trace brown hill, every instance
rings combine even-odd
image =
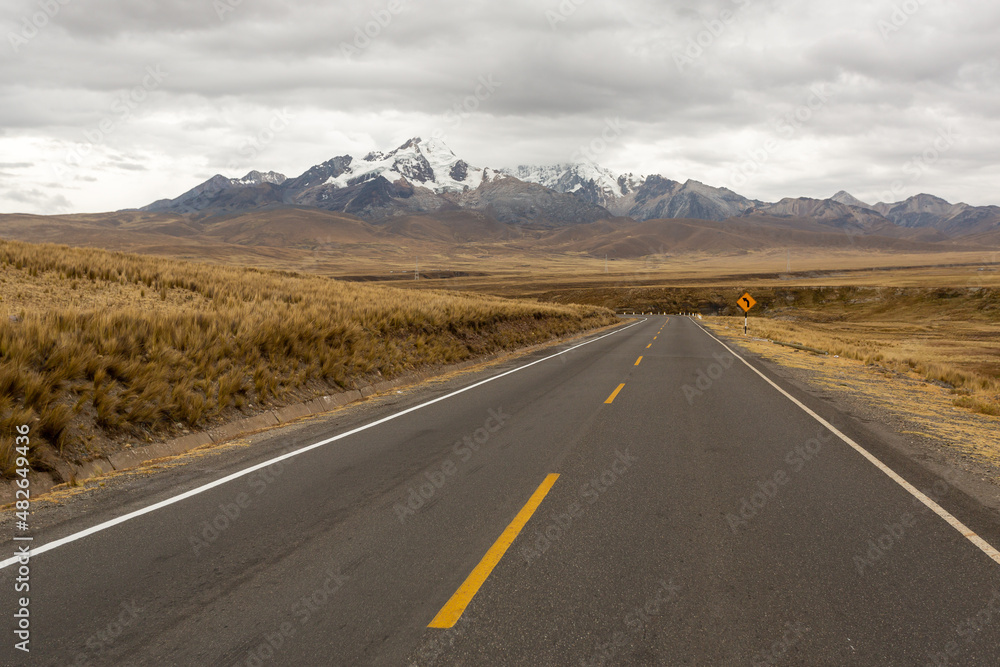
[[[572,253],[624,259],[666,254],[700,252],[728,254],[774,249],[805,248],[892,252],[980,251],[1000,248],[1000,232],[997,228],[957,240],[946,239],[939,230],[927,227],[907,228],[882,220],[866,229],[856,218],[846,220],[840,215],[824,215],[817,218],[756,213],[718,221],[679,218],[657,219],[637,222],[629,218],[607,218],[585,223],[566,223],[551,229],[525,228],[502,221],[489,211],[453,210],[398,216],[373,223],[345,213],[302,207],[281,207],[212,217],[136,211],[79,215],[43,216],[16,214],[0,215],[0,238],[106,248],[222,262],[342,271],[348,263],[382,262],[386,257],[438,257],[438,262],[449,267],[448,254],[470,252],[469,244],[483,245],[486,253],[522,254],[539,251],[550,254]]]
[[[348,214],[307,208],[283,208],[251,211],[247,213],[206,220],[203,236],[233,244],[257,246],[312,248],[318,246],[376,242],[380,240],[378,232],[368,223]]]
[[[101,214],[81,214],[46,216],[25,214],[12,214],[0,215],[0,237],[38,243],[48,242],[72,245],[111,248],[138,247],[151,243],[162,243],[166,241],[182,246],[187,245],[201,233],[201,228],[189,218],[181,215],[126,211]]]
[[[555,251],[576,252],[622,259],[634,258],[655,254],[699,251],[725,253],[794,247],[922,252],[960,249],[954,245],[890,236],[860,233],[851,229],[840,229],[809,219],[755,215],[717,222],[697,219],[657,219],[615,227],[604,221],[579,226],[541,239],[538,243]]]
[[[466,210],[453,210],[431,214],[393,217],[372,225],[382,237],[400,236],[413,239],[446,243],[499,242],[523,237],[524,233],[521,229],[502,222],[483,212]]]

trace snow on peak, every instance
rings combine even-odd
[[[476,188],[484,181],[484,171],[458,158],[443,141],[437,139],[423,140],[416,136],[390,152],[372,151],[359,161],[352,160],[343,173],[327,179],[325,184],[337,187],[345,187],[376,178],[381,176],[393,183],[402,179],[416,186],[428,188],[436,193],[461,191]]]
[[[240,179],[229,179],[231,184],[237,186],[255,186],[264,183],[270,183],[275,185],[279,185],[285,181],[286,177],[282,174],[273,171],[263,172],[252,170]]]
[[[616,177],[612,172],[592,162],[579,162],[546,166],[522,165],[516,168],[502,170],[507,174],[523,181],[532,182],[563,193],[576,192],[582,189],[595,188],[604,198],[614,198],[619,197],[637,189],[645,180],[643,176],[636,177],[631,174]]]
[[[619,187],[622,194],[627,194],[637,190],[646,182],[646,176],[642,175],[635,175],[631,172],[619,176],[618,181]]]
[[[610,171],[592,162],[582,162],[540,166],[523,165],[512,169],[496,170],[471,166],[459,157],[439,138],[424,139],[415,136],[390,152],[372,151],[359,160],[345,156],[342,169],[325,179],[324,185],[340,188],[347,187],[381,177],[393,183],[404,181],[414,186],[427,188],[438,194],[478,188],[481,184],[512,176],[524,182],[535,183],[562,193],[578,193],[595,202],[604,203],[635,192],[645,181],[645,177],[628,174],[617,176]]]
[[[431,139],[424,141],[417,137],[414,141],[424,147],[426,153],[435,155],[440,157],[447,158],[445,157],[455,158],[455,154],[453,152],[442,140],[432,137]]]

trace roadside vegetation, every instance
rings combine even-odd
[[[31,423],[34,443],[32,463],[36,469],[52,469],[58,458],[81,461],[125,445],[183,432],[276,405],[355,386],[361,380],[389,379],[407,371],[461,361],[612,323],[614,314],[600,307],[544,304],[477,295],[428,291],[407,291],[389,287],[350,283],[294,273],[201,264],[98,250],[0,241],[0,474],[11,475],[14,426]]]
[[[966,285],[956,288],[850,288],[801,290],[805,295],[788,288],[777,293],[758,291],[765,307],[750,316],[750,336],[806,346],[946,386],[954,396],[954,405],[984,414],[1000,416],[1000,289]],[[732,333],[742,335],[743,317],[710,317],[711,322]]]

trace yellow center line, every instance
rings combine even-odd
[[[654,341],[657,340],[658,336],[654,336],[654,340],[653,338]]]
[[[637,366],[639,365],[643,358],[642,356],[639,356],[637,360],[634,365]]]
[[[650,344],[652,343],[648,344],[646,349],[649,349],[650,348],[652,344]]]
[[[619,392],[624,388],[625,384],[623,382],[615,389],[605,402],[607,404],[611,404],[615,399]]]
[[[450,628],[454,626],[490,574],[524,526],[534,513],[560,475],[553,473],[548,475],[519,512],[449,600],[427,627],[434,628]]]

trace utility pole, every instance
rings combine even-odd
[[[605,271],[607,275],[609,273],[608,264],[608,257],[606,253],[605,260]]]
[[[419,259],[418,257],[416,258],[415,269],[414,280],[419,280]]]
[[[787,250],[786,263],[786,273],[790,273],[790,250]]]

